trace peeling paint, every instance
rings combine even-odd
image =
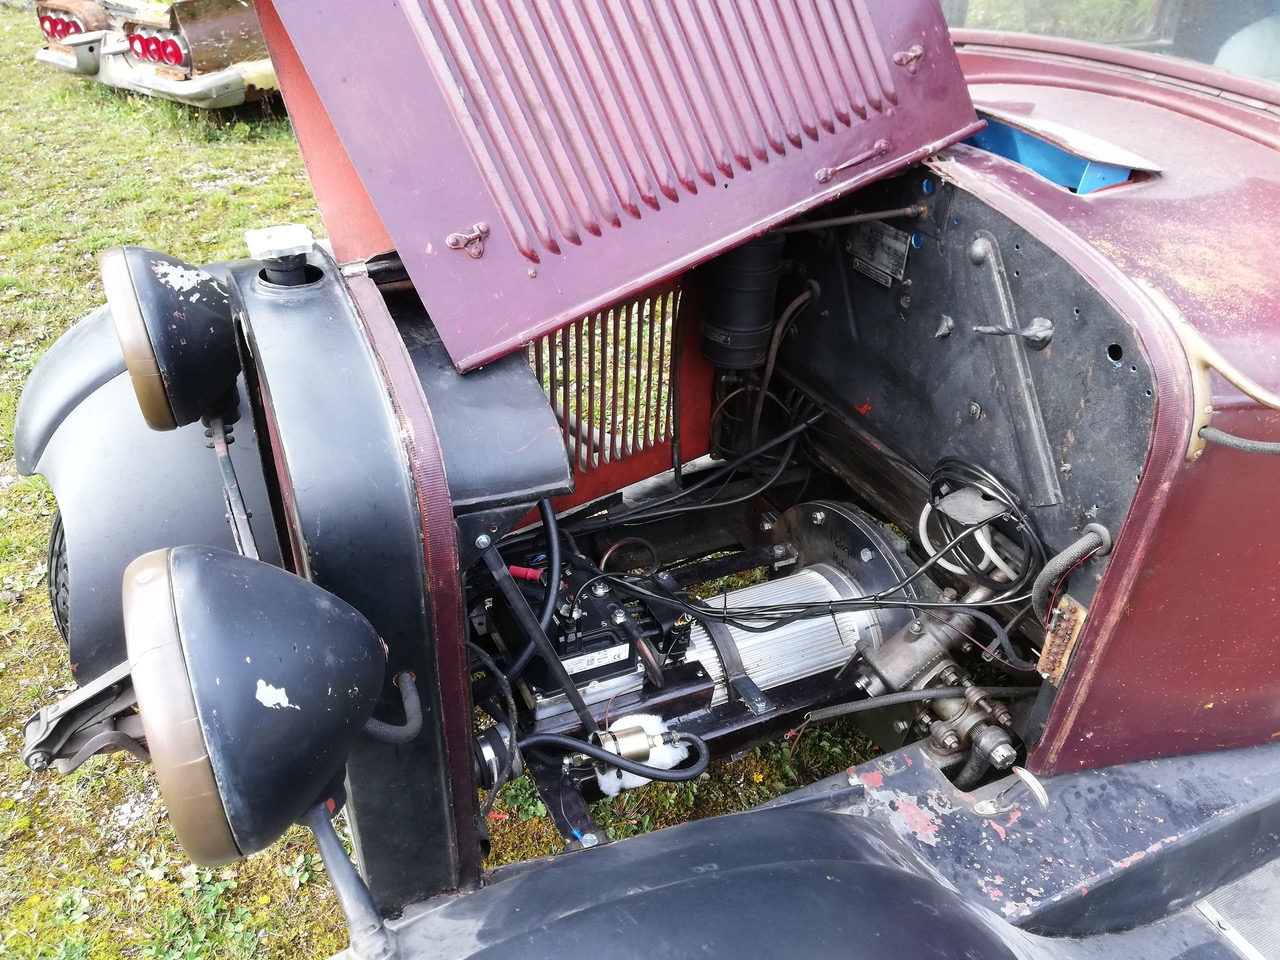
[[[300,710],[298,706],[290,702],[286,690],[281,687],[275,687],[262,679],[258,679],[255,698],[266,707],[276,709],[289,708]]]

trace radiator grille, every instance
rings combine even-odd
[[[570,461],[580,474],[669,442],[672,437],[672,345],[679,290],[669,285],[581,319],[528,345],[528,358],[561,423]]]
[[[517,249],[531,262],[605,231],[735,177],[883,111],[897,102],[893,73],[864,0],[766,0],[748,3],[720,0],[419,0],[405,5],[414,29],[452,104],[459,126]]]

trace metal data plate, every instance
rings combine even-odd
[[[276,9],[456,366],[465,371],[681,271],[786,220],[963,139],[979,127],[936,0],[669,0],[525,0],[521,2],[466,0],[277,0]]]

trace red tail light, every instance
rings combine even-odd
[[[136,57],[145,58],[146,56],[144,45],[144,38],[139,34],[131,34],[128,38],[128,43],[131,51]]]
[[[163,63],[173,66],[181,65],[184,61],[185,57],[182,49],[179,43],[174,39],[170,38],[163,41],[160,47],[160,52]]]
[[[41,29],[45,36],[49,38],[54,38],[54,18],[47,16],[41,16],[39,19]]]
[[[162,58],[161,50],[162,44],[159,38],[152,36],[144,39],[143,44],[146,58],[154,62],[160,62]]]
[[[65,38],[68,34],[70,25],[68,21],[60,18],[53,18],[52,26],[54,38],[60,40]]]
[[[72,19],[68,21],[65,21],[66,25],[66,35],[75,35],[80,34],[83,32],[80,24]]]

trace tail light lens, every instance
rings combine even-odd
[[[39,16],[39,21],[42,32],[48,38],[54,40],[62,40],[69,36],[83,33],[84,28],[82,23],[76,18],[50,13]]]
[[[174,66],[178,66],[183,63],[185,58],[181,47],[176,40],[170,38],[163,41],[160,46],[160,52],[163,62],[168,65]]]
[[[152,32],[144,33],[136,32],[128,35],[128,42],[130,50],[135,57],[155,63],[176,67],[185,66],[187,61],[187,50],[178,37]]]

